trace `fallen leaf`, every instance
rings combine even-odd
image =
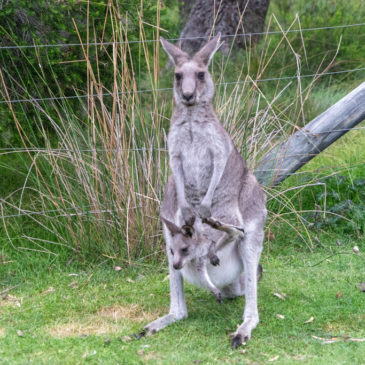
[[[115,272],[116,270],[117,272],[122,270],[123,269],[119,266],[115,266],[114,268]]]
[[[305,359],[305,355],[297,355],[292,357],[294,358],[292,359],[299,360],[304,360]]]
[[[110,340],[109,338],[104,341],[104,346],[109,345],[111,342],[111,338]]]
[[[124,342],[129,342],[133,339],[129,336],[122,336],[121,340]]]
[[[273,293],[273,295],[281,299],[281,300],[285,300],[286,296],[286,294],[284,293],[278,294],[280,293]]]
[[[359,288],[360,291],[365,292],[365,283],[360,283]]]
[[[50,293],[55,291],[54,287],[51,286],[50,288],[40,293],[40,295],[42,295]]]
[[[241,354],[245,354],[247,350],[245,349],[244,349],[240,351]]]
[[[322,342],[322,345],[324,345],[328,343],[334,343],[339,341],[339,339],[334,339],[336,340],[327,340]]]
[[[334,337],[330,339],[323,338],[316,336],[312,335],[312,338],[319,340],[323,343],[321,344],[329,344],[337,342],[341,341],[340,340],[340,338],[336,337]]]
[[[167,281],[168,279],[169,281],[169,277],[171,276],[167,275],[162,281],[163,282]]]
[[[342,292],[338,292],[337,294],[336,292],[336,297],[337,299],[341,299],[343,295]]]
[[[313,322],[314,318],[312,315],[308,320],[303,323],[309,323]]]
[[[17,333],[18,337],[23,337],[24,335],[23,331],[19,330],[17,330]]]
[[[359,247],[358,246],[354,246],[353,248],[353,252],[357,254],[359,254]]]
[[[268,230],[266,233],[266,239],[269,241],[273,241],[275,239],[275,235],[273,234],[271,230]]]
[[[268,360],[269,362],[273,362],[277,360],[278,360],[279,356],[279,355],[276,356]]]
[[[126,281],[130,283],[134,283],[134,279],[133,281],[132,279],[128,277],[127,276]]]
[[[144,351],[142,350],[138,350],[137,353],[137,355],[142,356],[144,355]]]
[[[360,342],[365,342],[365,338],[360,339],[352,338],[348,338],[349,341]]]
[[[285,319],[285,316],[280,314],[276,314],[276,318],[281,319]]]
[[[69,286],[67,287],[78,288],[78,283],[79,282],[75,281],[73,282],[67,285]]]

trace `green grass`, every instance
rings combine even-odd
[[[164,138],[169,126],[172,105],[171,94],[138,94],[134,90],[171,86],[172,70],[167,72],[159,58],[158,43],[140,51],[140,60],[148,70],[148,75],[136,72],[138,66],[122,56],[134,51],[122,43],[117,46],[116,58],[106,50],[116,82],[113,88],[102,80],[98,84],[99,66],[93,64],[83,91],[98,93],[113,89],[118,97],[92,98],[86,111],[84,103],[41,103],[42,110],[34,104],[15,106],[15,120],[8,121],[25,129],[26,146],[35,148],[31,155],[34,161],[26,154],[0,154],[0,215],[11,215],[28,211],[59,210],[54,213],[8,218],[0,220],[0,291],[17,286],[0,299],[0,364],[76,364],[80,363],[127,364],[211,364],[215,363],[262,364],[365,364],[365,342],[350,342],[349,338],[365,338],[365,293],[358,291],[358,285],[365,280],[365,227],[364,184],[358,184],[365,176],[365,130],[351,131],[274,190],[269,190],[268,238],[262,257],[265,274],[259,286],[259,309],[261,322],[246,347],[233,351],[230,346],[229,335],[241,321],[245,298],[217,304],[211,294],[189,285],[185,288],[190,317],[153,336],[137,341],[126,341],[123,337],[139,331],[150,321],[168,312],[169,294],[166,265],[158,213],[168,169]],[[361,82],[365,73],[342,74],[323,77],[315,83],[308,79],[301,79],[302,97],[308,96],[301,113],[300,89],[296,80],[276,99],[289,80],[258,83],[256,87],[243,82],[248,74],[252,79],[295,75],[297,71],[297,54],[301,56],[301,74],[354,68],[363,66],[361,28],[343,30],[303,33],[308,61],[307,65],[300,35],[294,33],[274,51],[283,35],[270,36],[248,52],[240,51],[232,59],[217,55],[212,70],[216,82],[239,81],[241,86],[218,87],[215,102],[219,116],[251,167],[276,142],[289,136],[295,123],[300,127],[335,103]],[[285,29],[292,21],[296,12],[300,13],[302,27],[355,23],[361,16],[359,0],[343,5],[290,0],[270,5]],[[56,72],[44,75],[37,69],[36,73],[47,89],[37,89],[36,85],[23,85],[19,98],[29,95],[54,96],[51,86],[58,85]],[[119,19],[111,17],[116,30],[112,38],[120,42]],[[338,336],[339,342],[326,344],[312,336],[329,339]],[[70,207],[78,207],[87,213],[70,216]],[[332,62],[341,33],[343,37],[337,58]],[[330,209],[342,215],[331,221]],[[286,293],[286,300],[281,300],[272,293]],[[354,245],[360,246],[360,255],[351,252]],[[32,251],[37,250],[51,250],[51,255]],[[82,151],[94,148],[99,149],[97,154]],[[116,272],[113,268],[116,264],[124,269]],[[273,129],[281,132],[272,138]],[[351,199],[352,206],[342,205]]]
[[[264,250],[261,262],[265,270],[263,278],[259,285],[259,310],[261,323],[253,333],[253,338],[246,346],[234,351],[230,347],[229,334],[235,330],[241,319],[244,305],[244,298],[224,302],[220,306],[211,294],[190,285],[186,285],[186,297],[189,313],[189,318],[170,327],[153,336],[139,340],[126,341],[122,339],[141,330],[145,324],[168,311],[169,303],[168,280],[163,281],[167,274],[164,265],[153,268],[132,268],[115,271],[111,260],[97,267],[66,265],[66,257],[57,260],[33,254],[26,255],[4,249],[2,253],[4,261],[13,261],[0,266],[1,290],[20,284],[0,301],[0,364],[22,364],[32,362],[38,364],[143,364],[191,364],[195,363],[210,364],[214,363],[265,364],[268,360],[280,356],[274,363],[281,364],[303,363],[308,364],[365,364],[365,342],[351,342],[348,338],[365,338],[365,293],[360,292],[358,286],[364,279],[365,242],[345,241],[339,249],[331,240],[323,241],[329,249],[317,248],[313,255],[302,249],[295,249],[288,237],[282,241],[277,239],[272,242],[269,257]],[[311,336],[326,338],[339,337],[339,342],[327,344]],[[360,255],[352,254],[352,248],[355,243],[360,246]],[[286,293],[286,300],[278,299],[273,293]],[[327,258],[332,252],[344,253]],[[314,320],[309,323],[304,323],[313,316]],[[277,314],[284,315],[284,319],[277,318]]]

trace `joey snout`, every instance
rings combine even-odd
[[[179,261],[177,262],[174,261],[173,266],[175,270],[179,270],[182,269],[183,264],[181,264],[183,263]]]

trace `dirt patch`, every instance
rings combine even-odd
[[[99,319],[84,322],[80,322],[74,321],[64,324],[60,324],[52,328],[48,329],[48,333],[54,337],[58,337],[58,338],[79,336],[86,335],[97,335],[117,333],[123,330],[123,325],[119,324],[112,323]]]
[[[142,308],[135,304],[134,305],[128,306],[115,305],[107,307],[103,307],[98,313],[98,315],[104,317],[109,318],[115,321],[119,321],[124,319],[141,322],[142,321],[151,321],[157,318],[159,314],[157,313],[146,312]]]
[[[20,299],[14,296],[10,295],[5,295],[1,298],[0,299],[0,307],[11,307],[20,306],[22,301],[22,299]]]
[[[121,333],[126,327],[126,321],[147,322],[157,318],[161,314],[155,313],[147,312],[137,305],[126,306],[116,305],[101,308],[96,314],[85,317],[85,320],[78,321],[74,321],[64,324],[60,324],[47,330],[48,333],[54,337],[69,337],[85,335],[97,335]]]

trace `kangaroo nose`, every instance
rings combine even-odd
[[[194,94],[192,93],[183,93],[183,96],[184,100],[188,102],[192,100],[194,96]]]

